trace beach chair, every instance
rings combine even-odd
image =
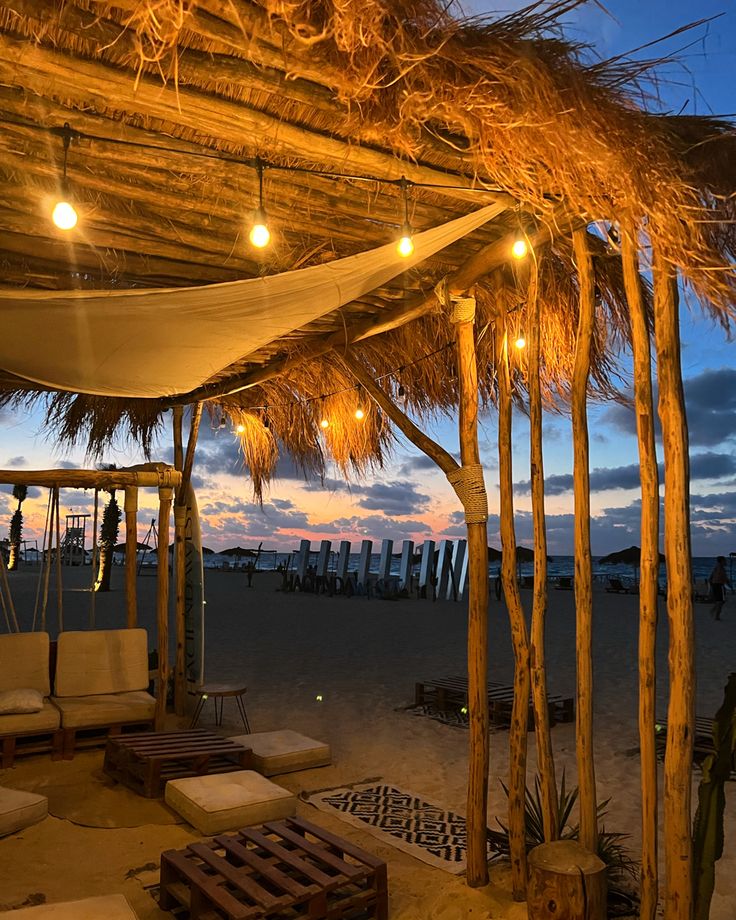
[[[573,590],[573,578],[570,576],[560,576],[555,585],[556,590]]]
[[[615,593],[619,594],[624,593],[624,594],[629,593],[626,587],[619,578],[609,577],[608,579],[608,583],[605,589],[607,593]]]

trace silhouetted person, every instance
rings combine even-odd
[[[720,555],[716,560],[716,564],[709,578],[709,582],[711,587],[711,596],[714,603],[711,612],[715,620],[720,620],[723,606],[725,602],[726,592],[726,585],[731,586],[725,567],[726,558]]]

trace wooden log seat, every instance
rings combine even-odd
[[[601,859],[574,840],[561,840],[536,846],[529,854],[529,879],[527,891],[528,920],[606,920],[607,910],[606,866]]]
[[[331,750],[328,744],[309,738],[292,730],[280,730],[269,732],[263,732],[234,736],[231,740],[251,749],[251,764],[253,769],[265,776],[270,776],[325,766],[331,764]]]
[[[211,841],[192,844],[185,849],[163,852],[161,860],[160,908],[171,911],[184,905],[191,920],[256,920],[272,917],[317,920],[346,920],[359,916],[388,920],[388,895],[386,863],[351,843],[303,819],[290,818],[258,827],[245,827],[233,835],[220,835]]]
[[[41,710],[36,712],[11,712],[0,715],[1,767],[12,767],[16,753],[26,753],[52,751],[55,758],[60,757],[62,736],[60,728],[60,711],[49,701],[50,689],[49,658],[50,646],[48,633],[12,633],[0,636],[0,692],[32,689],[38,691],[42,698]]]
[[[60,920],[114,920],[137,920],[137,916],[130,906],[124,895],[115,894],[65,902],[60,902],[40,905],[13,911],[13,920]]]
[[[73,631],[60,633],[58,639],[53,702],[60,711],[63,736],[63,757],[71,760],[77,746],[104,742],[107,732],[98,729],[120,732],[124,726],[146,727],[153,724],[155,713],[155,698],[146,691],[149,682],[147,630],[133,628],[114,630]],[[80,730],[95,729],[91,737],[79,738]]]
[[[257,824],[295,815],[297,801],[294,794],[270,781],[254,771],[243,770],[233,772],[175,779],[168,781],[165,787],[165,802],[204,835],[211,835],[251,824]]]
[[[15,833],[44,819],[48,814],[48,800],[46,796],[30,792],[0,787],[0,837]]]

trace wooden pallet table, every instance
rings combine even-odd
[[[235,834],[217,836],[210,841],[191,844],[186,849],[165,851],[161,858],[160,906],[164,911],[183,907],[189,911],[190,920],[273,920],[305,918],[312,920],[351,920],[358,917],[388,918],[387,864],[345,840],[303,819],[289,818],[257,827],[243,828]]]
[[[431,704],[444,711],[468,707],[468,684],[467,677],[459,675],[417,682],[415,686],[415,705]],[[492,724],[506,725],[510,723],[514,694],[513,686],[488,681],[489,718]],[[559,722],[571,722],[574,718],[574,701],[572,697],[565,698],[559,695],[548,694],[547,700],[550,720],[552,724]],[[529,722],[533,726],[533,711],[530,703]]]
[[[165,784],[170,780],[189,776],[229,772],[250,767],[250,749],[227,738],[206,730],[190,730],[186,731],[137,733],[108,738],[103,767],[104,772],[145,797],[154,798],[162,795]]]

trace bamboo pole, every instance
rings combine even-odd
[[[501,574],[509,620],[515,661],[514,680],[514,696],[509,736],[509,830],[513,896],[515,900],[524,900],[526,893],[527,873],[525,813],[530,672],[529,646],[526,622],[520,598],[516,573],[516,543],[513,502],[512,437],[512,404],[506,314],[502,308],[496,324],[497,383],[498,389],[498,430],[500,529],[502,552]]]
[[[667,265],[655,237],[652,241],[656,349],[659,391],[658,411],[661,424],[664,462],[664,546],[667,569],[667,608],[669,623],[669,697],[667,739],[664,770],[664,818],[665,920],[691,920],[693,903],[692,880],[691,807],[691,782],[694,728],[694,696],[695,688],[691,550],[690,543],[688,431],[681,372],[678,297],[675,272]]]
[[[648,320],[642,295],[637,246],[637,226],[629,220],[622,228],[621,240],[624,281],[631,320],[634,367],[634,392],[641,486],[641,546],[639,604],[639,721],[642,810],[642,842],[639,920],[655,920],[658,901],[657,829],[658,825],[658,785],[655,728],[656,682],[656,635],[658,614],[659,532],[659,478],[656,453],[651,371],[651,347]]]
[[[0,600],[2,600],[2,604],[9,633],[13,631],[11,628],[10,618],[12,618],[14,630],[16,632],[20,632],[19,626],[7,574],[7,568],[5,562],[3,553],[0,551],[0,580],[2,584],[0,587]],[[10,616],[8,615],[9,610]]]
[[[54,469],[56,470],[0,470],[0,484],[24,484],[52,488],[58,487],[83,489],[98,488],[104,492],[128,486],[155,487],[162,485],[176,486],[180,480],[180,474],[172,468],[162,465],[152,464],[153,469],[112,470],[108,471]]]
[[[542,813],[545,842],[555,841],[558,836],[558,802],[554,758],[547,701],[547,684],[545,658],[545,625],[547,605],[547,542],[544,500],[544,479],[541,388],[540,383],[540,310],[538,286],[538,264],[534,257],[527,293],[529,328],[527,335],[529,346],[528,371],[528,384],[530,424],[530,467],[531,499],[534,534],[534,583],[530,638],[530,656],[531,682],[542,806]]]
[[[175,568],[176,585],[175,608],[176,653],[175,670],[175,710],[177,715],[184,715],[186,700],[186,524],[187,515],[186,500],[189,487],[202,411],[201,401],[192,407],[189,436],[187,444],[186,456],[183,455],[182,422],[183,407],[174,407],[174,427],[175,463],[182,472],[181,480],[176,490],[176,497],[174,509],[176,563]]]
[[[158,680],[155,715],[155,727],[157,731],[163,730],[165,718],[169,668],[168,662],[169,618],[169,558],[168,549],[170,516],[173,492],[171,487],[159,487],[159,507],[157,565],[157,622],[158,644]]]
[[[52,564],[52,556],[54,523],[55,507],[54,492],[52,487],[49,496],[49,500],[50,512],[48,518],[48,547],[46,553],[46,566],[44,578],[44,583],[40,623],[42,632],[46,632],[46,616],[49,591],[50,575]]]
[[[125,572],[126,624],[129,629],[137,626],[137,527],[138,493],[136,486],[127,486],[125,490],[124,506],[126,531]],[[159,543],[162,538],[159,532]]]
[[[574,461],[575,575],[577,691],[576,720],[576,746],[580,817],[580,843],[593,852],[597,852],[597,810],[593,742],[592,595],[592,566],[590,542],[590,503],[589,452],[587,418],[587,393],[595,313],[595,279],[586,229],[573,231],[573,246],[579,281],[580,299],[572,389],[572,426]]]
[[[487,798],[489,747],[488,743],[487,656],[488,566],[486,521],[468,521],[469,608],[468,613],[468,668],[470,735],[467,823],[467,882],[470,887],[480,887],[488,883],[487,850]],[[464,488],[458,485],[458,479],[463,477],[463,470],[448,452],[419,429],[391,400],[357,359],[349,353],[340,356],[353,375],[397,427],[445,473],[464,505]],[[477,440],[477,372],[472,322],[464,322],[457,325],[457,344],[461,394],[460,428],[461,456],[465,469],[480,464]],[[485,501],[485,488],[481,477],[473,482],[477,494]]]
[[[488,655],[488,584],[487,503],[478,442],[478,384],[473,305],[473,317],[458,319],[460,311],[453,311],[451,318],[456,327],[456,345],[459,391],[459,430],[460,450],[463,473],[473,474],[472,485],[486,503],[485,515],[471,515],[464,500],[467,533],[469,575],[467,652],[468,658],[469,770],[467,798],[467,882],[470,887],[480,887],[488,884],[487,835],[487,814],[489,755],[489,725],[487,683]]]
[[[99,504],[99,489],[95,488],[94,495],[93,529],[92,538],[91,583],[91,593],[89,627],[94,630],[96,618],[96,595],[95,586],[97,571],[97,552],[98,548],[97,535]]]
[[[56,511],[56,569],[57,591],[57,624],[59,633],[63,630],[63,591],[61,561],[61,545],[59,493],[59,487],[57,486],[54,491],[54,499]]]

